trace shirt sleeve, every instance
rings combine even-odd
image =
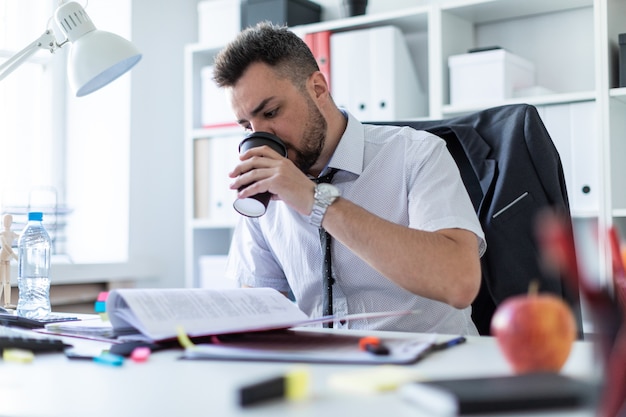
[[[487,250],[483,231],[466,189],[463,183],[457,166],[447,149],[443,140],[431,134],[432,137],[424,141],[408,141],[406,153],[407,159],[405,164],[409,190],[409,226],[420,230],[434,231],[449,228],[459,228],[471,231],[477,236],[479,243],[480,256]],[[409,155],[422,155],[422,157],[413,159]],[[424,157],[425,152],[430,155]]]
[[[282,268],[269,248],[261,232],[258,222],[254,219],[242,218],[238,223],[234,231],[228,258],[226,272],[227,278],[236,280],[240,286],[261,287],[270,287],[282,292],[288,292],[290,288]]]

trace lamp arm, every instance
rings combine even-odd
[[[0,66],[0,81],[10,74],[39,49],[46,49],[53,53],[60,45],[56,44],[56,39],[52,32],[52,30],[48,29],[38,38],[1,65]]]

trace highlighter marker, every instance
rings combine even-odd
[[[102,352],[99,356],[94,356],[93,361],[99,364],[116,367],[118,366],[122,366],[124,362],[124,357],[106,352]]]
[[[239,392],[239,402],[242,407],[250,406],[262,402],[280,398],[284,398],[290,400],[299,400],[305,398],[308,392],[309,379],[309,375],[308,371],[302,369],[287,373],[286,375],[272,378],[256,383],[242,387]]]
[[[7,362],[25,363],[29,363],[33,362],[34,358],[34,353],[29,350],[18,348],[5,348],[2,352],[2,359]]]

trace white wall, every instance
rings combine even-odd
[[[72,211],[66,230],[68,237],[65,248],[71,260],[78,264],[121,263],[128,261],[128,241],[127,236],[129,216],[128,185],[130,109],[131,72],[122,76],[104,88],[83,97],[75,97],[72,91],[66,99],[67,113],[65,137],[67,163],[65,167],[67,202]],[[108,31],[128,39],[131,34],[131,23],[130,19],[131,1],[125,0],[92,1],[86,10],[98,30]],[[57,39],[63,39],[64,34],[57,34]]]
[[[132,40],[143,53],[143,59],[132,72],[130,170],[130,221],[129,256],[132,263],[147,263],[152,271],[157,271],[156,282],[149,282],[144,285],[168,286],[184,286],[184,200],[183,137],[184,133],[183,114],[183,49],[185,44],[197,42],[197,0],[160,1],[148,0],[133,0],[132,21],[133,27]]]

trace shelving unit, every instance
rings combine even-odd
[[[573,206],[572,210],[579,233],[587,233],[587,227],[604,228],[615,224],[626,237],[626,173],[622,161],[626,154],[626,88],[617,88],[617,68],[618,34],[626,31],[626,3],[622,0],[434,0],[425,5],[311,24],[292,28],[298,35],[323,31],[341,32],[390,25],[394,25],[402,31],[419,77],[428,98],[428,119],[442,119],[494,106],[523,102],[533,104],[546,114],[559,107],[593,109],[576,120],[592,134],[585,146],[592,146],[591,158],[585,168],[598,186],[592,189],[598,200],[581,208]],[[198,260],[204,254],[226,254],[235,217],[202,219],[194,217],[194,142],[200,139],[231,136],[235,144],[242,133],[239,128],[202,129],[200,125],[200,69],[210,63],[219,49],[190,44],[185,52],[186,68],[186,194],[186,250],[187,262],[186,281],[189,286],[199,286]],[[450,105],[448,58],[475,47],[499,46],[534,62],[537,84],[551,91],[547,94],[516,98],[467,106]],[[610,275],[610,256],[601,244],[591,256],[599,260],[592,273],[599,280]],[[548,128],[554,136],[558,136],[558,122],[546,120]],[[575,153],[577,149],[560,149],[563,155]],[[568,190],[572,196],[579,191],[568,183]],[[581,175],[576,166],[572,167],[572,174]],[[591,239],[591,235],[583,235],[580,239]]]

